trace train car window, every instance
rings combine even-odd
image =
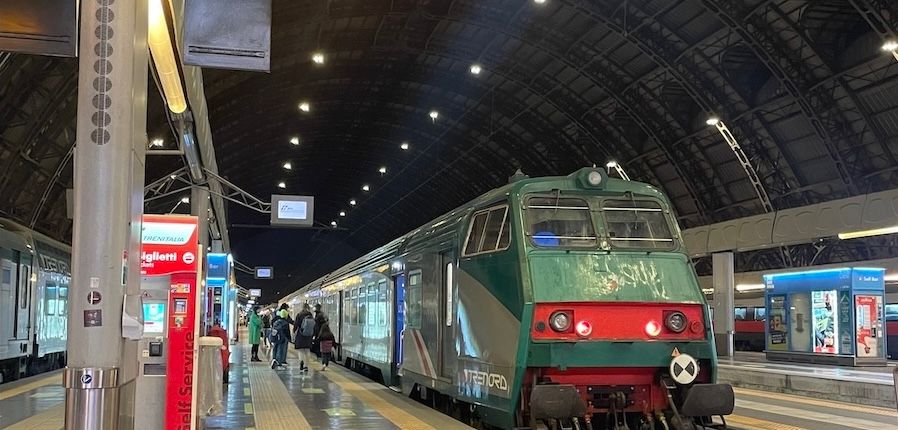
[[[57,299],[58,289],[56,284],[53,280],[48,280],[45,284],[45,311],[46,315],[51,316],[56,315],[57,311]]]
[[[488,213],[483,212],[474,216],[465,248],[465,255],[475,254],[479,251],[479,247],[483,237],[483,230],[487,220]]]
[[[604,200],[602,208],[608,234],[613,246],[620,248],[660,249],[672,249],[675,245],[669,224],[659,203],[655,201],[641,200]]]
[[[499,242],[499,238],[502,230],[507,212],[506,208],[503,208],[492,210],[489,213],[483,236],[482,242],[480,246],[479,252],[488,252],[496,250]]]
[[[358,304],[359,303],[358,294],[359,293],[358,288],[353,289],[351,294],[350,313],[350,324],[355,325],[358,323],[358,317],[359,313]]]
[[[738,320],[745,320],[746,318],[747,312],[747,308],[745,307],[736,307],[734,310],[735,319]]]
[[[4,284],[11,284],[12,282],[12,273],[10,269],[3,268],[2,273],[2,278],[0,278],[0,282]]]
[[[539,247],[566,247],[570,248],[595,247],[597,243],[596,233],[590,214],[590,209],[586,201],[578,198],[542,197],[532,197],[527,200],[526,210],[528,227],[528,234],[533,244]]]
[[[22,273],[20,289],[20,309],[26,309],[30,298],[30,290],[29,286],[30,280],[30,267],[21,265]]]
[[[350,323],[350,317],[351,301],[350,297],[348,293],[344,294],[343,307],[343,324],[348,326]]]
[[[758,308],[754,308],[755,313],[754,316],[754,320],[758,321],[762,321],[766,320],[766,308],[760,307]]]
[[[63,316],[67,315],[68,284],[65,280],[59,283],[58,294],[58,298],[57,311],[58,315]]]
[[[387,297],[387,288],[386,281],[380,281],[378,284],[378,324],[381,328],[386,326],[387,310],[388,305],[389,305]]]
[[[377,298],[376,287],[372,284],[367,287],[368,291],[367,324],[374,327],[377,315],[377,310],[379,309],[379,305],[377,302]]]
[[[491,208],[479,212],[475,214],[472,220],[465,246],[464,256],[468,256],[504,250],[507,249],[510,242],[510,223],[508,219],[508,209],[505,205]]]
[[[885,321],[898,321],[898,304],[885,304]]]
[[[420,271],[410,273],[407,286],[407,296],[405,301],[407,308],[406,322],[409,327],[414,328],[421,328],[422,308],[422,275]]]

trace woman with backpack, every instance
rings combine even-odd
[[[301,359],[300,366],[301,371],[307,372],[309,368],[306,365],[306,361],[312,362],[310,351],[313,337],[315,333],[315,322],[309,306],[307,302],[295,319],[294,330],[294,348],[298,350]]]
[[[289,306],[284,302],[281,306],[272,322],[272,329],[271,340],[274,347],[271,369],[285,369],[287,364],[286,360],[287,350],[287,345],[291,340],[291,332],[290,325],[294,323],[289,314]]]

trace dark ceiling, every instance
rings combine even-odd
[[[232,205],[229,210],[231,239],[237,259],[249,265],[275,264],[279,279],[264,289],[282,293],[502,183],[519,168],[531,176],[568,173],[582,166],[617,160],[631,178],[656,184],[670,194],[685,228],[898,186],[898,60],[879,48],[898,30],[898,4],[889,0],[689,0],[685,1],[535,0],[274,0],[271,74],[207,70],[204,79],[219,167],[223,176],[264,200],[272,193],[314,194],[320,230],[275,230],[245,226],[267,224],[267,216]],[[38,213],[37,227],[61,237],[67,235],[63,189],[72,184],[69,151],[73,142],[75,61],[0,54],[0,132],[2,136],[0,202],[7,215],[28,221]],[[747,172],[718,131],[704,122],[714,114],[733,132],[750,162]],[[173,138],[162,115],[151,114],[150,134]],[[795,263],[781,256],[743,261],[741,267]],[[178,165],[154,160],[149,166],[148,177],[165,175]],[[324,66],[312,62],[313,52],[326,54]],[[308,114],[297,109],[301,100],[312,104]],[[894,244],[887,243],[884,253],[898,255]],[[483,66],[479,76],[469,72],[474,63]],[[769,197],[769,207],[763,204],[757,189]],[[158,100],[152,101],[151,112],[162,111]],[[289,144],[293,135],[302,138],[299,146]],[[46,193],[44,209],[34,211]],[[328,228],[333,219],[341,228]]]

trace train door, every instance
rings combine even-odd
[[[0,338],[12,339],[16,339],[15,321],[16,323],[16,263],[4,257],[0,262],[0,319],[0,325],[3,329],[3,333],[0,333]]]
[[[402,346],[405,328],[405,289],[406,278],[405,274],[401,274],[393,278],[393,318],[392,337],[393,341],[392,350],[392,380],[389,385],[397,387],[401,386],[400,378],[403,359],[403,351]]]
[[[29,307],[31,291],[31,258],[25,258],[20,254],[17,259],[19,261],[17,285],[15,298],[16,304],[15,339],[28,341],[29,337],[29,318],[30,316]]]
[[[455,342],[453,330],[454,326],[453,321],[454,317],[453,313],[454,291],[454,254],[450,251],[445,251],[440,253],[441,280],[439,320],[440,358],[440,377],[452,380],[455,373],[457,355],[455,352]]]

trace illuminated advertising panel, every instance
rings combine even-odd
[[[199,319],[196,311],[199,292],[198,263],[202,258],[202,250],[198,245],[197,218],[192,216],[174,215],[144,215],[141,251],[141,272],[145,277],[167,276],[169,280],[169,299],[165,326],[168,336],[168,345],[166,389],[165,430],[192,429],[196,414],[196,384],[197,361],[195,346],[199,333]],[[165,304],[160,315],[165,316]],[[160,314],[154,313],[156,320]]]
[[[812,302],[812,309],[814,333],[814,352],[822,353],[837,354],[839,351],[839,345],[836,338],[839,325],[838,314],[835,310],[837,299],[837,293],[834,289],[827,291],[815,291],[811,292]]]
[[[158,215],[144,215],[142,229],[141,264],[141,275],[152,276],[166,275],[175,273],[196,272],[197,248],[198,239],[197,218],[192,216]]]

